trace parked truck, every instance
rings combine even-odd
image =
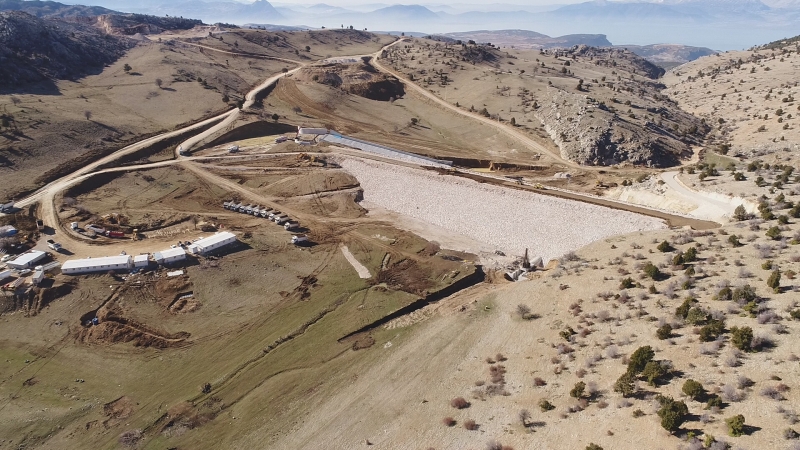
[[[295,245],[298,245],[305,242],[309,242],[307,236],[303,235],[294,235],[293,237],[292,235],[291,243]]]
[[[280,211],[276,210],[271,210],[267,217],[270,220],[274,220],[274,218],[281,215],[282,214]]]
[[[36,222],[37,230],[39,231],[43,231],[44,229],[44,224],[42,219],[37,219]]]
[[[275,223],[279,225],[283,225],[284,224],[290,220],[289,216],[285,215],[280,215],[282,216],[278,216],[274,219]]]
[[[85,227],[85,229],[99,235],[105,235],[106,231],[105,229],[101,227],[94,224],[90,224]]]
[[[46,242],[49,248],[57,252],[61,250],[62,246],[58,243],[56,242],[52,239],[48,239]]]
[[[286,230],[290,230],[299,228],[300,225],[299,222],[293,221],[289,221],[284,224],[284,229]]]
[[[262,209],[260,213],[260,216],[263,218],[267,218],[269,214],[273,211],[272,208],[267,207],[263,209]]]
[[[124,237],[124,233],[120,231],[106,231],[105,235],[108,237],[119,238]]]

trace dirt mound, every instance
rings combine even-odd
[[[135,402],[130,398],[126,396],[122,396],[111,402],[107,403],[103,406],[103,412],[108,418],[102,422],[106,428],[110,428],[120,423],[129,417],[130,417],[134,410]]]
[[[404,86],[397,78],[377,71],[370,65],[366,63],[358,64],[333,64],[321,66],[308,67],[301,70],[297,77],[304,81],[310,81],[331,86],[368,99],[382,101],[388,101],[394,98],[399,98],[405,95]]]
[[[190,335],[188,332],[168,333],[148,326],[140,322],[122,317],[118,308],[112,300],[98,309],[96,315],[100,323],[94,326],[83,326],[76,331],[76,340],[88,344],[110,344],[131,342],[135,346],[159,348],[168,348],[183,345]]]
[[[429,274],[413,260],[406,259],[401,261],[389,268],[381,271],[374,277],[375,284],[379,284],[384,283],[391,288],[418,295],[423,297],[427,295],[429,289],[433,287],[433,284],[429,278]]]

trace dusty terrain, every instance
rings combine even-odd
[[[419,39],[383,48],[390,38],[350,31],[275,33],[252,30],[191,37],[191,42],[171,44],[187,58],[224,58],[265,63],[262,76],[241,68],[242,95],[253,85],[241,107],[205,126],[186,130],[174,144],[159,136],[132,153],[117,152],[57,181],[21,203],[30,206],[2,219],[23,231],[14,240],[40,249],[49,235],[65,243],[65,251],[50,254],[56,260],[154,251],[219,230],[234,231],[239,242],[213,255],[134,274],[112,272],[73,277],[51,272],[40,287],[4,293],[0,321],[0,447],[57,448],[503,448],[729,448],[786,449],[797,437],[798,370],[794,339],[800,330],[794,266],[798,261],[800,191],[793,167],[701,149],[702,122],[665,97],[654,79],[661,70],[629,55],[580,48],[569,54],[509,53],[487,48],[447,48]],[[568,113],[548,92],[572,95],[577,78],[588,93],[632,100],[626,125],[641,140],[667,133],[666,158],[683,167],[659,174],[623,146],[624,167],[582,167],[566,143],[576,135],[549,137],[561,117],[541,119],[533,100]],[[416,167],[407,161],[326,144],[307,146],[274,140],[297,125],[322,126],[423,155],[452,158],[457,167],[447,170]],[[267,220],[222,209],[226,199],[278,209],[300,224],[294,233]],[[405,81],[400,99],[369,98],[369,89],[341,89],[370,73]],[[599,191],[684,215],[686,227],[665,229],[662,211],[638,208],[646,217],[604,199],[559,189]],[[411,61],[441,59],[446,55],[458,68],[432,82],[404,72]],[[68,230],[71,221],[94,222],[128,233],[138,226],[139,240],[89,237]],[[546,264],[515,284],[502,276],[527,247]],[[515,98],[493,84],[501,79],[537,93]],[[504,122],[464,106],[479,96]],[[161,54],[169,39],[131,50]],[[538,59],[535,75],[506,69]],[[632,108],[646,104],[660,110],[660,119]],[[326,70],[349,83],[319,83]],[[321,65],[290,71],[288,60]],[[295,232],[310,237],[308,245],[291,245]],[[191,143],[191,154],[176,154],[176,142]],[[503,109],[520,107],[514,127]],[[36,216],[46,219],[42,234],[34,230]],[[600,73],[625,79],[587,81]],[[116,67],[117,77],[135,77]],[[209,100],[195,97],[192,109]]]

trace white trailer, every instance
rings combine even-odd
[[[4,271],[0,271],[0,281],[4,281],[6,279],[11,277],[13,273],[11,270],[2,270]]]
[[[293,221],[289,221],[284,224],[284,229],[286,230],[290,230],[299,228],[300,225],[299,222]]]

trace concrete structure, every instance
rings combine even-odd
[[[47,255],[44,251],[32,250],[19,256],[15,259],[7,262],[7,266],[11,268],[20,270],[29,268],[34,266],[36,262],[42,259]]]
[[[343,136],[338,134],[329,134],[320,138],[320,140],[342,145],[383,156],[424,166],[447,168],[453,165],[452,161],[440,160],[399,150],[378,144],[362,140],[347,136]]]
[[[134,257],[133,262],[134,268],[141,268],[146,267],[150,264],[149,255],[150,254],[141,254]]]
[[[236,237],[233,233],[227,232],[218,232],[211,236],[199,240],[193,243],[189,247],[189,251],[194,254],[205,254],[222,247],[233,243],[237,241]]]
[[[115,256],[82,259],[66,261],[61,268],[63,274],[73,275],[85,273],[98,272],[102,272],[112,270],[130,270],[133,266],[133,258],[129,255],[119,255]]]
[[[173,248],[159,252],[154,253],[154,259],[157,264],[167,264],[184,260],[186,259],[186,252],[182,247]]]

